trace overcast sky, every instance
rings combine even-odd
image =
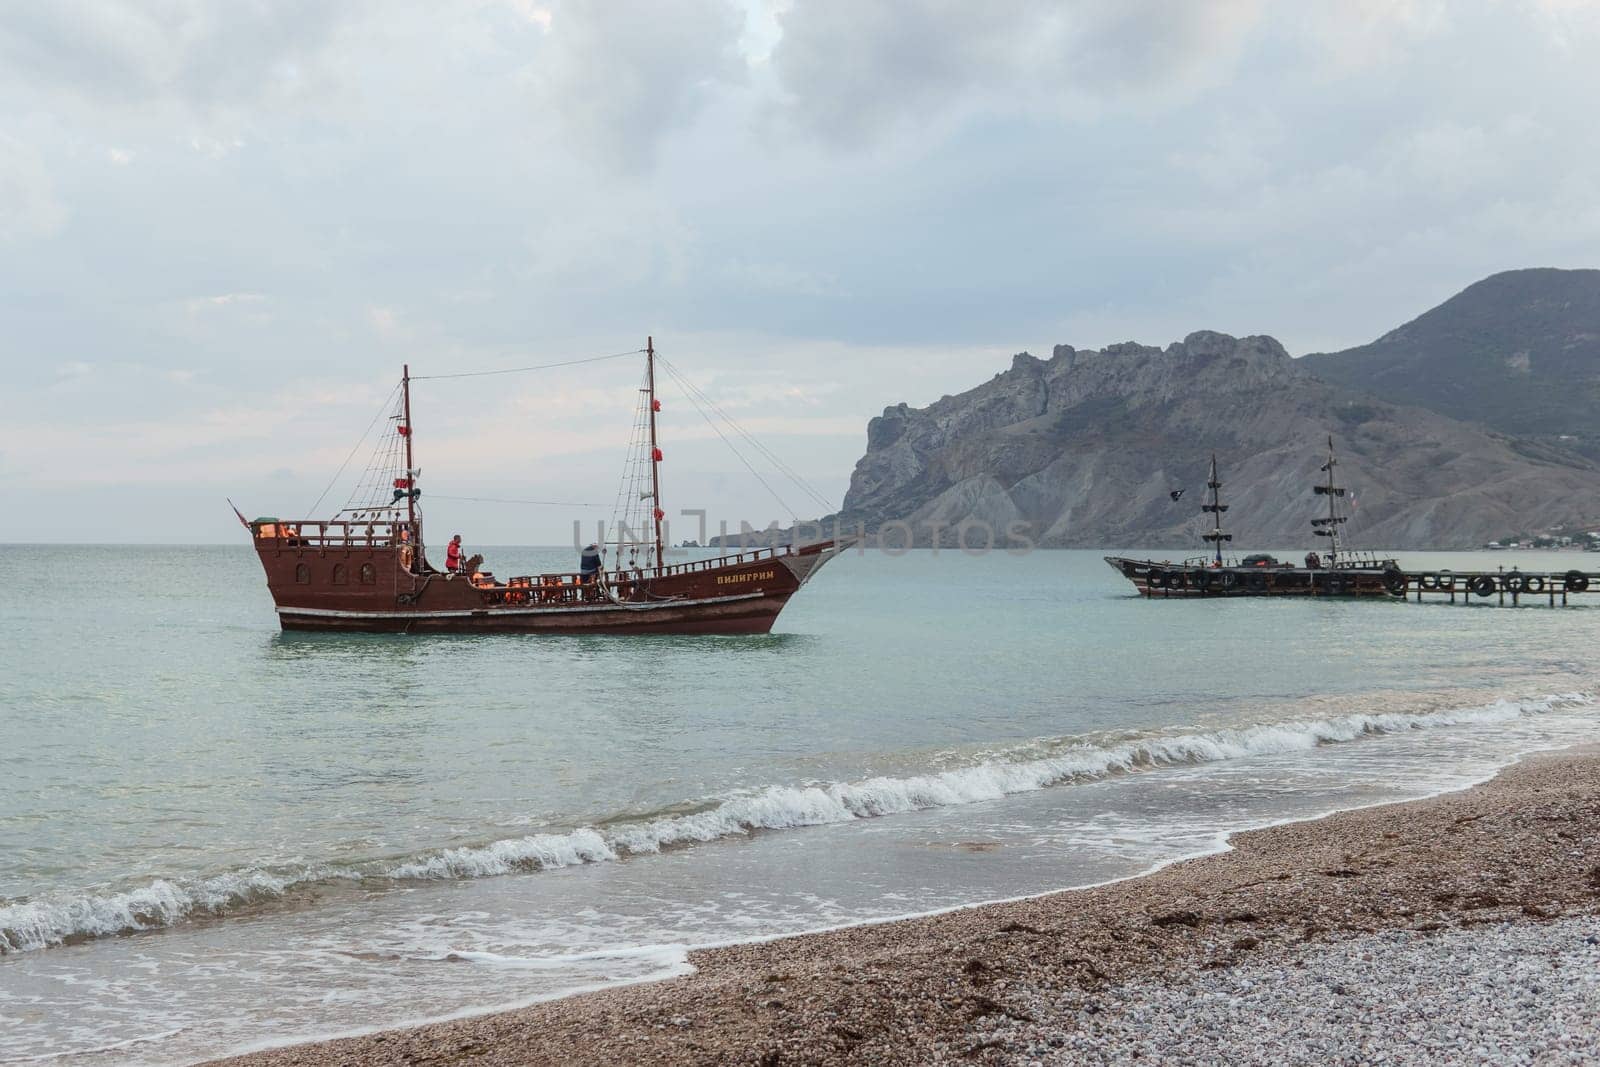
[[[508,367],[632,349],[653,333],[665,356],[837,503],[865,443],[865,421],[890,403],[923,404],[986,380],[1020,350],[1170,342],[1197,328],[1275,335],[1295,354],[1365,343],[1490,272],[1525,266],[1600,267],[1600,4],[1577,0],[1251,2],[856,0],[429,0],[425,2],[0,2],[0,541],[228,541],[241,536],[223,495],[253,514],[298,514],[317,498],[409,361],[418,374]],[[598,511],[447,502],[447,495],[610,503],[616,493],[639,366],[614,361],[540,374],[417,384],[415,422],[432,541],[459,528],[471,543],[563,543]],[[760,522],[787,516],[679,396],[664,390],[665,503]],[[793,511],[817,511],[758,462]]]

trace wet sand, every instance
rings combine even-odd
[[[514,1011],[269,1051],[217,1062],[264,1067],[294,1064],[805,1064],[1285,1062],[1588,1062],[1600,1052],[1600,817],[1600,745],[1531,757],[1472,790],[1233,835],[1232,850],[1179,863],[1136,880],[917,919],[696,952],[693,976],[583,995]]]

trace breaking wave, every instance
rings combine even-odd
[[[156,879],[146,885],[123,891],[0,902],[0,955],[171,926],[195,917],[215,916],[282,899],[298,885],[324,881],[335,873],[330,870],[307,869],[285,876],[257,868],[195,880]]]
[[[0,955],[102,937],[168,927],[196,918],[218,916],[285,899],[300,889],[339,883],[372,886],[403,881],[476,878],[610,861],[749,833],[831,824],[983,801],[1141,770],[1307,750],[1366,737],[1433,728],[1489,724],[1592,704],[1587,694],[1566,694],[1534,700],[1502,701],[1477,707],[1410,713],[1365,713],[1216,730],[1096,740],[1063,738],[992,754],[971,765],[905,777],[880,776],[857,781],[776,786],[713,798],[686,812],[640,816],[562,832],[543,833],[421,853],[398,862],[307,868],[285,873],[254,869],[195,880],[158,880],[128,891],[0,901]]]

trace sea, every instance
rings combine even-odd
[[[768,637],[604,637],[307,635],[280,633],[257,561],[246,547],[0,547],[0,1063],[184,1064],[232,1052],[511,1007],[580,991],[689,973],[690,949],[889,919],[1121,879],[1224,846],[1229,832],[1468,787],[1527,753],[1600,738],[1600,591],[1571,606],[1280,600],[1144,600],[1094,552],[851,552],[833,561],[791,603]],[[1409,568],[1600,569],[1593,554],[1400,553]],[[500,575],[571,569],[573,549],[490,548],[487,562]]]

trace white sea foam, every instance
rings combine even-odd
[[[499,840],[485,846],[454,848],[403,863],[389,870],[390,877],[400,879],[463,878],[490,876],[520,870],[553,868],[616,859],[617,855],[598,831],[585,828],[562,834],[538,834],[520,838]]]
[[[61,943],[167,927],[198,915],[218,915],[248,905],[281,898],[293,885],[322,880],[330,873],[321,869],[307,869],[291,876],[260,870],[233,872],[191,881],[154,880],[146,885],[122,891],[59,897],[49,896],[0,904],[0,955],[46,947]]]
[[[1067,738],[988,756],[968,766],[904,777],[881,776],[857,781],[776,786],[712,799],[701,810],[554,833],[544,833],[425,853],[380,869],[307,869],[287,874],[252,869],[193,881],[156,880],[137,889],[0,903],[0,954],[37,949],[69,941],[168,927],[199,915],[217,915],[281,897],[296,886],[332,880],[418,880],[474,878],[608,861],[749,833],[848,822],[928,809],[990,801],[1013,795],[1137,770],[1295,752],[1371,736],[1434,728],[1490,724],[1592,704],[1585,694],[1567,694],[1534,700],[1497,702],[1475,707],[1407,713],[1364,713],[1210,731],[1155,735],[1094,742]]]
[[[566,972],[587,966],[605,967],[620,964],[656,970],[675,970],[687,966],[689,947],[680,943],[632,946],[588,952],[535,957],[512,956],[486,951],[457,950],[439,956],[421,957],[431,962],[467,962],[515,970],[555,971]]]
[[[910,777],[877,777],[854,782],[772,787],[726,797],[703,811],[611,825],[602,832],[587,828],[563,835],[542,834],[450,850],[401,865],[390,872],[396,878],[471,877],[603,861],[763,830],[778,830],[846,822],[934,808],[984,802],[1076,781],[1093,780],[1133,770],[1295,752],[1370,736],[1441,727],[1491,724],[1591,703],[1585,694],[1568,694],[1527,701],[1500,701],[1483,706],[1415,713],[1367,713],[1195,733],[1159,735],[1102,744],[1058,742],[1052,755],[1021,759],[1003,752],[970,766]]]
[[[61,1059],[82,1057],[125,1050],[139,1045],[156,1043],[168,1040],[185,1031],[187,1027],[181,1026],[161,1032],[137,1036],[89,1048],[78,1048],[11,1059],[0,1060],[0,1064],[29,1063],[38,1063]]]

